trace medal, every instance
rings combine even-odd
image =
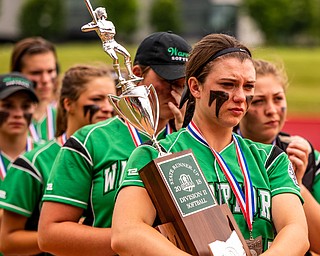
[[[250,250],[252,256],[257,256],[261,254],[262,254],[262,236],[260,236],[254,239],[252,237],[248,240],[246,240],[246,242]]]

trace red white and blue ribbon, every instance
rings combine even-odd
[[[29,127],[29,131],[31,136],[35,142],[39,142],[40,139],[35,127],[36,126],[32,123],[30,123]]]
[[[3,180],[4,180],[5,177],[7,172],[6,167],[4,163],[1,151],[0,152],[0,179]],[[28,136],[27,138],[26,147],[26,152],[27,152],[33,149],[33,142],[32,138]]]
[[[55,128],[54,130],[54,125],[53,110],[51,105],[48,105],[47,108],[46,113],[47,111],[47,136],[48,140],[50,140],[54,138]]]
[[[127,121],[125,119],[125,122],[127,125],[129,132],[136,147],[137,147],[142,144],[142,140],[139,133],[137,129]]]
[[[46,109],[46,114],[47,118],[46,122],[47,132],[47,140],[50,140],[54,138],[55,130],[54,126],[53,107],[50,105],[48,105]],[[33,123],[32,122],[29,126],[29,130],[30,134],[35,142],[39,142],[40,141],[40,137]]]
[[[235,195],[248,226],[250,232],[252,229],[253,217],[255,212],[254,205],[254,195],[253,188],[247,164],[237,138],[233,134],[233,140],[235,145],[238,162],[244,178],[244,182],[245,194],[243,192],[238,182],[233,174],[231,170],[221,155],[214,149],[209,146],[199,129],[193,121],[191,121],[187,128],[194,137],[200,142],[210,148],[216,160],[229,183],[233,192]]]
[[[67,137],[66,133],[64,133],[59,137],[58,141],[60,142],[61,146],[62,146],[66,143],[67,139]]]
[[[126,120],[125,121],[125,122],[128,128],[130,134],[136,147],[137,147],[142,144],[142,140],[139,133],[137,129]],[[174,131],[173,130],[169,123],[166,126],[166,135],[169,134],[170,134]]]

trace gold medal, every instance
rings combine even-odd
[[[248,240],[246,240],[246,242],[250,250],[252,256],[256,256],[262,254],[262,236],[260,236],[256,238],[255,239],[251,238]]]

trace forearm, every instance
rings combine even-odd
[[[130,227],[121,233],[115,232],[114,237],[113,235],[112,245],[114,249],[118,254],[123,256],[130,255],[147,256],[151,255],[155,256],[168,255],[183,256],[190,255],[179,249],[160,233],[156,230],[150,226],[146,224],[142,224],[136,227]]]
[[[311,250],[317,253],[320,253],[320,206],[318,202],[316,201],[307,188],[302,185],[301,188],[301,195],[302,195],[304,199],[304,203],[303,207],[306,215],[309,233],[309,237],[310,245]]]
[[[111,228],[98,228],[87,226],[73,222],[62,222],[60,223],[54,223],[40,231],[39,236],[39,240],[40,248],[47,252],[57,255],[79,255],[77,256],[86,255],[115,255],[111,248]]]
[[[305,254],[309,247],[307,240],[308,233],[306,229],[298,224],[289,224],[280,231],[276,236],[271,246],[267,251],[262,254],[264,256],[271,256],[275,255],[280,256],[285,256],[290,254],[292,256],[300,256]],[[303,243],[302,241],[307,241]]]
[[[38,240],[38,235],[37,231],[18,230],[9,234],[4,235],[1,239],[1,252],[8,254],[30,255],[33,255],[41,253],[41,251],[38,245],[37,238]]]

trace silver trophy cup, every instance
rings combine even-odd
[[[122,92],[120,96],[108,95],[110,101],[114,108],[120,116],[129,122],[133,126],[140,131],[145,133],[148,135],[159,152],[159,155],[165,155],[156,139],[156,133],[158,124],[159,112],[159,104],[156,92],[152,84],[148,86],[142,85],[137,86],[136,83],[143,79],[135,76],[132,72],[130,53],[122,46],[116,42],[114,38],[115,34],[115,28],[112,22],[107,19],[106,8],[100,7],[93,9],[89,0],[84,0],[89,12],[94,20],[82,26],[82,32],[96,31],[102,42],[103,49],[112,59],[115,72],[118,76],[119,83],[117,86]],[[127,80],[121,75],[117,52],[125,57],[125,65],[128,72],[129,80]]]

